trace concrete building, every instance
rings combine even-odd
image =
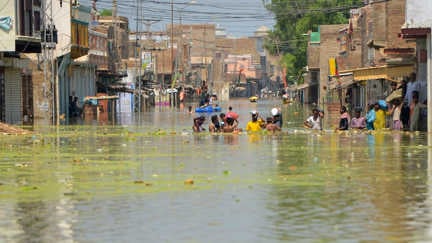
[[[229,84],[233,85],[235,90],[238,85],[237,89],[243,89],[246,87],[247,91],[245,95],[253,95],[260,94],[261,90],[274,91],[276,92],[280,87],[275,81],[271,82],[270,77],[274,77],[274,67],[279,65],[275,63],[271,64],[268,52],[264,48],[264,42],[267,37],[269,29],[265,27],[260,27],[252,37],[232,38],[221,36],[216,39],[216,57],[223,59],[222,76],[218,78]],[[212,68],[215,70],[216,66]]]
[[[315,48],[314,52],[319,50],[319,59],[318,63],[312,56],[309,60],[313,61],[312,65],[310,70],[314,72],[311,73],[311,80],[307,83],[309,84],[314,82],[319,74],[318,85],[318,90],[319,98],[317,104],[322,104],[326,103],[330,101],[328,95],[328,80],[330,75],[331,75],[329,67],[329,59],[338,57],[339,51],[339,47],[338,42],[337,35],[342,29],[346,28],[346,25],[321,25],[319,29],[319,34],[320,36],[318,40],[314,40],[310,43],[311,47],[308,52],[312,54],[312,48]],[[315,66],[318,65],[318,68]]]
[[[99,69],[97,72],[97,88],[98,92],[108,93],[111,85],[114,85],[121,81],[123,77],[127,76],[127,64],[129,57],[129,22],[127,17],[121,16],[97,16],[95,24],[99,28],[103,28],[107,30],[107,44],[108,68],[107,70]]]
[[[0,31],[0,121],[15,124],[33,124],[34,116],[44,116],[36,111],[33,100],[38,91],[34,89],[33,76],[32,71],[37,68],[30,65],[30,55],[36,56],[36,53],[41,53],[41,45],[43,5],[41,1],[33,1],[15,0],[3,5],[0,11],[1,20]]]
[[[364,7],[357,9],[351,11],[351,15],[350,24],[346,33],[343,38],[347,52],[343,53],[337,57],[340,75],[346,77],[343,79],[332,77],[331,81],[332,91],[343,88],[342,97],[344,102],[353,107],[364,107],[368,104],[373,103],[380,99],[384,99],[388,94],[391,82],[401,82],[403,78],[409,76],[415,69],[416,62],[415,57],[415,45],[399,37],[400,27],[404,23],[405,15],[405,0],[394,0],[382,2],[371,2]],[[357,62],[361,59],[361,63]]]
[[[187,24],[180,25],[174,24],[173,28],[171,33],[171,25],[167,25],[167,34],[173,34],[173,48],[178,51],[174,56],[173,64],[176,71],[182,68],[181,61],[183,59],[174,59],[178,56],[183,56],[182,53],[189,53],[190,57],[190,71],[185,70],[185,72],[190,72],[190,78],[194,86],[200,85],[202,80],[206,80],[211,82],[210,77],[210,66],[215,55],[216,47],[216,26],[213,24]],[[169,45],[171,45],[170,41]]]
[[[430,11],[432,8],[432,2],[428,0],[406,0],[406,17],[401,30],[401,36],[405,39],[415,40],[416,48],[417,66],[416,68],[418,80],[426,81],[426,86],[424,91],[426,91],[428,112],[427,113],[427,124],[429,125],[427,128],[429,135],[432,131],[432,114],[429,108],[432,107],[432,40],[431,36],[432,22],[432,18]],[[429,136],[429,145],[432,145],[432,140]]]
[[[96,65],[89,62],[88,52],[90,47],[89,42],[89,25],[91,8],[81,5],[74,5],[67,3],[60,5],[53,3],[54,12],[64,14],[56,14],[53,20],[56,26],[59,26],[59,40],[56,49],[55,55],[57,62],[57,69],[59,98],[59,105],[57,109],[60,116],[65,117],[64,123],[68,123],[71,116],[70,110],[70,106],[74,97],[77,97],[80,108],[82,108],[83,101],[86,96],[94,96],[96,93],[96,80],[95,73]]]
[[[400,30],[405,18],[405,0],[393,0],[389,1],[371,1],[361,8],[351,10],[351,16],[347,25],[328,25],[320,26],[318,39],[316,32],[309,33],[310,39],[308,47],[308,73],[304,83],[313,83],[319,75],[319,104],[332,106],[336,115],[341,104],[351,108],[360,107],[365,109],[366,105],[385,98],[389,92],[391,82],[400,82],[414,70],[416,65],[414,44],[399,37]],[[317,53],[319,48],[319,56]]]

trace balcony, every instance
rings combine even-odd
[[[72,19],[71,24],[71,58],[73,58],[74,59],[88,54],[89,48],[89,40],[88,23],[76,19]]]
[[[15,50],[16,52],[31,53],[41,53],[41,43],[42,9],[40,0],[31,1],[27,0],[16,0],[16,27]]]

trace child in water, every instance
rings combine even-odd
[[[266,120],[266,129],[268,132],[272,132],[273,133],[277,131],[281,131],[281,129],[278,125],[274,118],[272,117],[267,117]]]
[[[193,119],[193,127],[192,127],[194,132],[201,132],[206,130],[202,127],[202,126],[205,120],[205,117],[203,116],[199,116],[201,117],[197,117]]]
[[[217,115],[213,115],[211,118],[211,121],[209,125],[209,132],[215,133],[217,132],[221,132],[222,128],[220,124],[219,119]]]

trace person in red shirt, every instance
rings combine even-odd
[[[226,116],[230,116],[232,118],[236,121],[238,122],[239,115],[235,112],[232,111],[232,107],[230,106],[229,105],[228,112],[227,111]]]

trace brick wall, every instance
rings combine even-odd
[[[341,25],[321,25],[320,28],[320,60],[319,64],[320,70],[320,98],[319,102],[322,102],[324,97],[326,97],[326,91],[328,80],[329,71],[329,67],[328,60],[333,57],[337,57],[339,52],[339,45],[337,39],[338,34],[340,29],[346,28],[348,26],[343,24]]]
[[[330,103],[326,104],[323,126],[324,126],[323,129],[334,129],[338,127],[339,125],[340,114],[340,110],[341,106],[339,102],[333,102],[335,103]]]
[[[409,43],[405,40],[399,37],[398,35],[401,31],[401,26],[404,24],[405,20],[406,4],[406,0],[395,0],[387,2],[387,19],[386,17],[387,25],[387,48],[393,48],[395,47],[400,48],[404,48],[408,47],[410,48],[415,47],[414,43]]]
[[[225,53],[237,55],[251,54],[252,56],[253,62],[259,62],[260,55],[257,51],[257,43],[256,39],[252,38],[217,38],[216,41],[216,48],[219,50],[223,50]]]
[[[309,68],[310,69],[314,69],[319,68],[320,52],[320,48],[319,44],[310,44],[308,45],[307,54],[307,61]]]
[[[174,24],[173,29],[174,42],[178,43],[182,42],[191,43],[191,50],[190,48],[191,57],[201,57],[195,60],[211,60],[214,54],[216,47],[216,28],[214,24],[200,24],[182,25],[178,25]],[[171,25],[167,25],[167,33],[171,33]],[[208,57],[206,58],[200,58],[202,57]]]
[[[34,125],[47,125],[52,123],[51,117],[52,113],[52,105],[51,86],[50,82],[51,78],[50,73],[48,70],[46,80],[44,79],[44,75],[43,71],[39,70],[37,65],[38,61],[36,54],[26,54],[26,57],[30,59],[30,64],[28,68],[32,71],[33,95],[33,117]]]
[[[362,18],[360,14],[357,13],[352,16],[350,20],[351,26],[348,27],[348,34],[347,32],[348,37],[346,38],[348,43],[346,49],[346,53],[341,54],[337,59],[338,65],[340,71],[349,70],[357,68],[362,67],[362,33],[359,24]]]

